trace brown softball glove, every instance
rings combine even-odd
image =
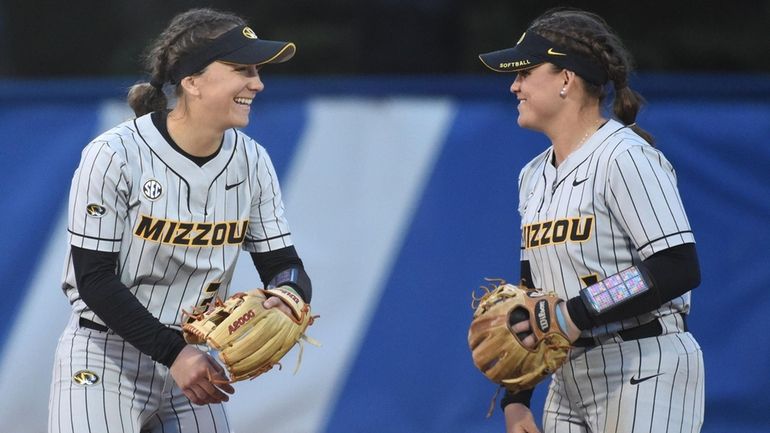
[[[473,306],[475,310],[468,335],[468,340],[475,366],[492,381],[514,393],[531,388],[557,369],[566,361],[570,348],[570,340],[557,323],[556,309],[562,300],[553,293],[528,290],[501,281],[491,289],[484,287],[486,293],[480,298],[474,297]],[[512,329],[513,325],[524,320],[529,320],[531,330],[536,343],[529,349],[522,344],[522,339],[528,335],[517,335]]]

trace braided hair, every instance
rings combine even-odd
[[[170,81],[170,73],[182,57],[229,30],[237,26],[245,25],[245,21],[240,17],[234,14],[207,8],[200,8],[186,11],[174,17],[169,24],[148,49],[144,59],[144,64],[151,78],[149,82],[143,82],[133,85],[129,90],[127,98],[128,103],[137,116],[166,109],[168,101],[163,89],[164,84]],[[179,92],[178,83],[171,83],[177,85],[177,93]]]
[[[613,112],[622,123],[629,126],[650,144],[654,143],[653,136],[636,125],[636,117],[641,107],[645,102],[641,95],[629,87],[629,76],[633,68],[632,57],[618,36],[600,16],[586,11],[572,9],[558,8],[549,10],[533,21],[528,30],[592,59],[606,71],[614,90]],[[607,95],[606,86],[593,84],[583,80],[588,94],[604,101]]]

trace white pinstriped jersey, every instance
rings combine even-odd
[[[628,128],[611,119],[556,168],[552,163],[552,147],[537,156],[522,169],[519,179],[519,209],[522,233],[521,258],[530,262],[534,287],[555,291],[561,297],[566,299],[578,296],[581,289],[640,262],[655,253],[677,245],[695,242],[677,189],[674,169],[661,153]],[[683,325],[678,312],[688,313],[690,300],[688,293],[669,302],[653,312],[582,332],[584,336],[596,336],[634,327],[660,317],[666,333],[682,329]]]
[[[166,325],[180,325],[182,312],[216,295],[225,296],[241,248],[251,252],[264,252],[292,245],[278,181],[271,161],[265,149],[242,132],[232,129],[226,130],[219,154],[200,167],[171,147],[154,125],[149,114],[117,126],[96,138],[83,149],[80,165],[74,175],[70,193],[68,227],[70,244],[82,248],[107,252],[119,252],[118,274],[121,280],[150,312]],[[76,314],[99,323],[103,323],[79,298],[71,258],[69,254],[65,264],[63,288]]]

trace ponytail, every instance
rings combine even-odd
[[[613,103],[613,111],[615,115],[623,124],[628,126],[637,134],[650,144],[654,145],[654,137],[648,132],[636,125],[636,118],[640,109],[646,102],[640,94],[626,85],[620,88],[615,87],[615,95]]]
[[[147,114],[154,111],[161,111],[167,109],[168,100],[161,86],[157,87],[148,82],[134,84],[129,90],[127,98],[128,103],[137,117]]]

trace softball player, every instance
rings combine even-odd
[[[600,16],[579,10],[559,9],[546,12],[532,23],[514,47],[480,55],[483,64],[496,71],[518,73],[510,90],[518,98],[519,126],[545,133],[552,145],[523,168],[519,180],[519,211],[521,218],[521,276],[526,285],[556,292],[564,301],[556,315],[574,343],[569,361],[553,375],[543,414],[544,432],[699,432],[703,420],[704,372],[700,346],[687,330],[686,319],[690,309],[690,291],[701,282],[693,235],[676,186],[674,169],[661,152],[652,146],[652,137],[634,123],[642,98],[627,85],[632,60],[619,39]],[[529,407],[532,391],[506,395],[502,401],[508,432],[539,432]],[[605,117],[601,107],[610,84],[614,90],[613,119]],[[514,333],[529,331],[528,321],[513,324]],[[523,341],[531,346],[532,336]]]
[[[211,356],[184,341],[179,330],[186,310],[204,307],[217,296],[225,298],[241,247],[250,252],[265,286],[289,286],[309,303],[312,285],[294,249],[274,168],[264,148],[235,128],[247,126],[251,100],[264,88],[258,73],[262,64],[286,62],[295,54],[293,43],[262,40],[237,16],[208,9],[196,9],[175,16],[146,56],[152,82],[134,85],[127,99],[138,117],[105,132],[86,146],[71,184],[68,228],[70,244],[65,266],[63,289],[72,307],[72,318],[60,338],[56,354],[49,404],[49,432],[221,432],[230,431],[223,403],[234,390],[230,384],[214,384],[226,378],[223,370]],[[173,85],[178,101],[169,112],[163,88],[167,84]],[[278,298],[269,298],[264,305],[290,311]]]

